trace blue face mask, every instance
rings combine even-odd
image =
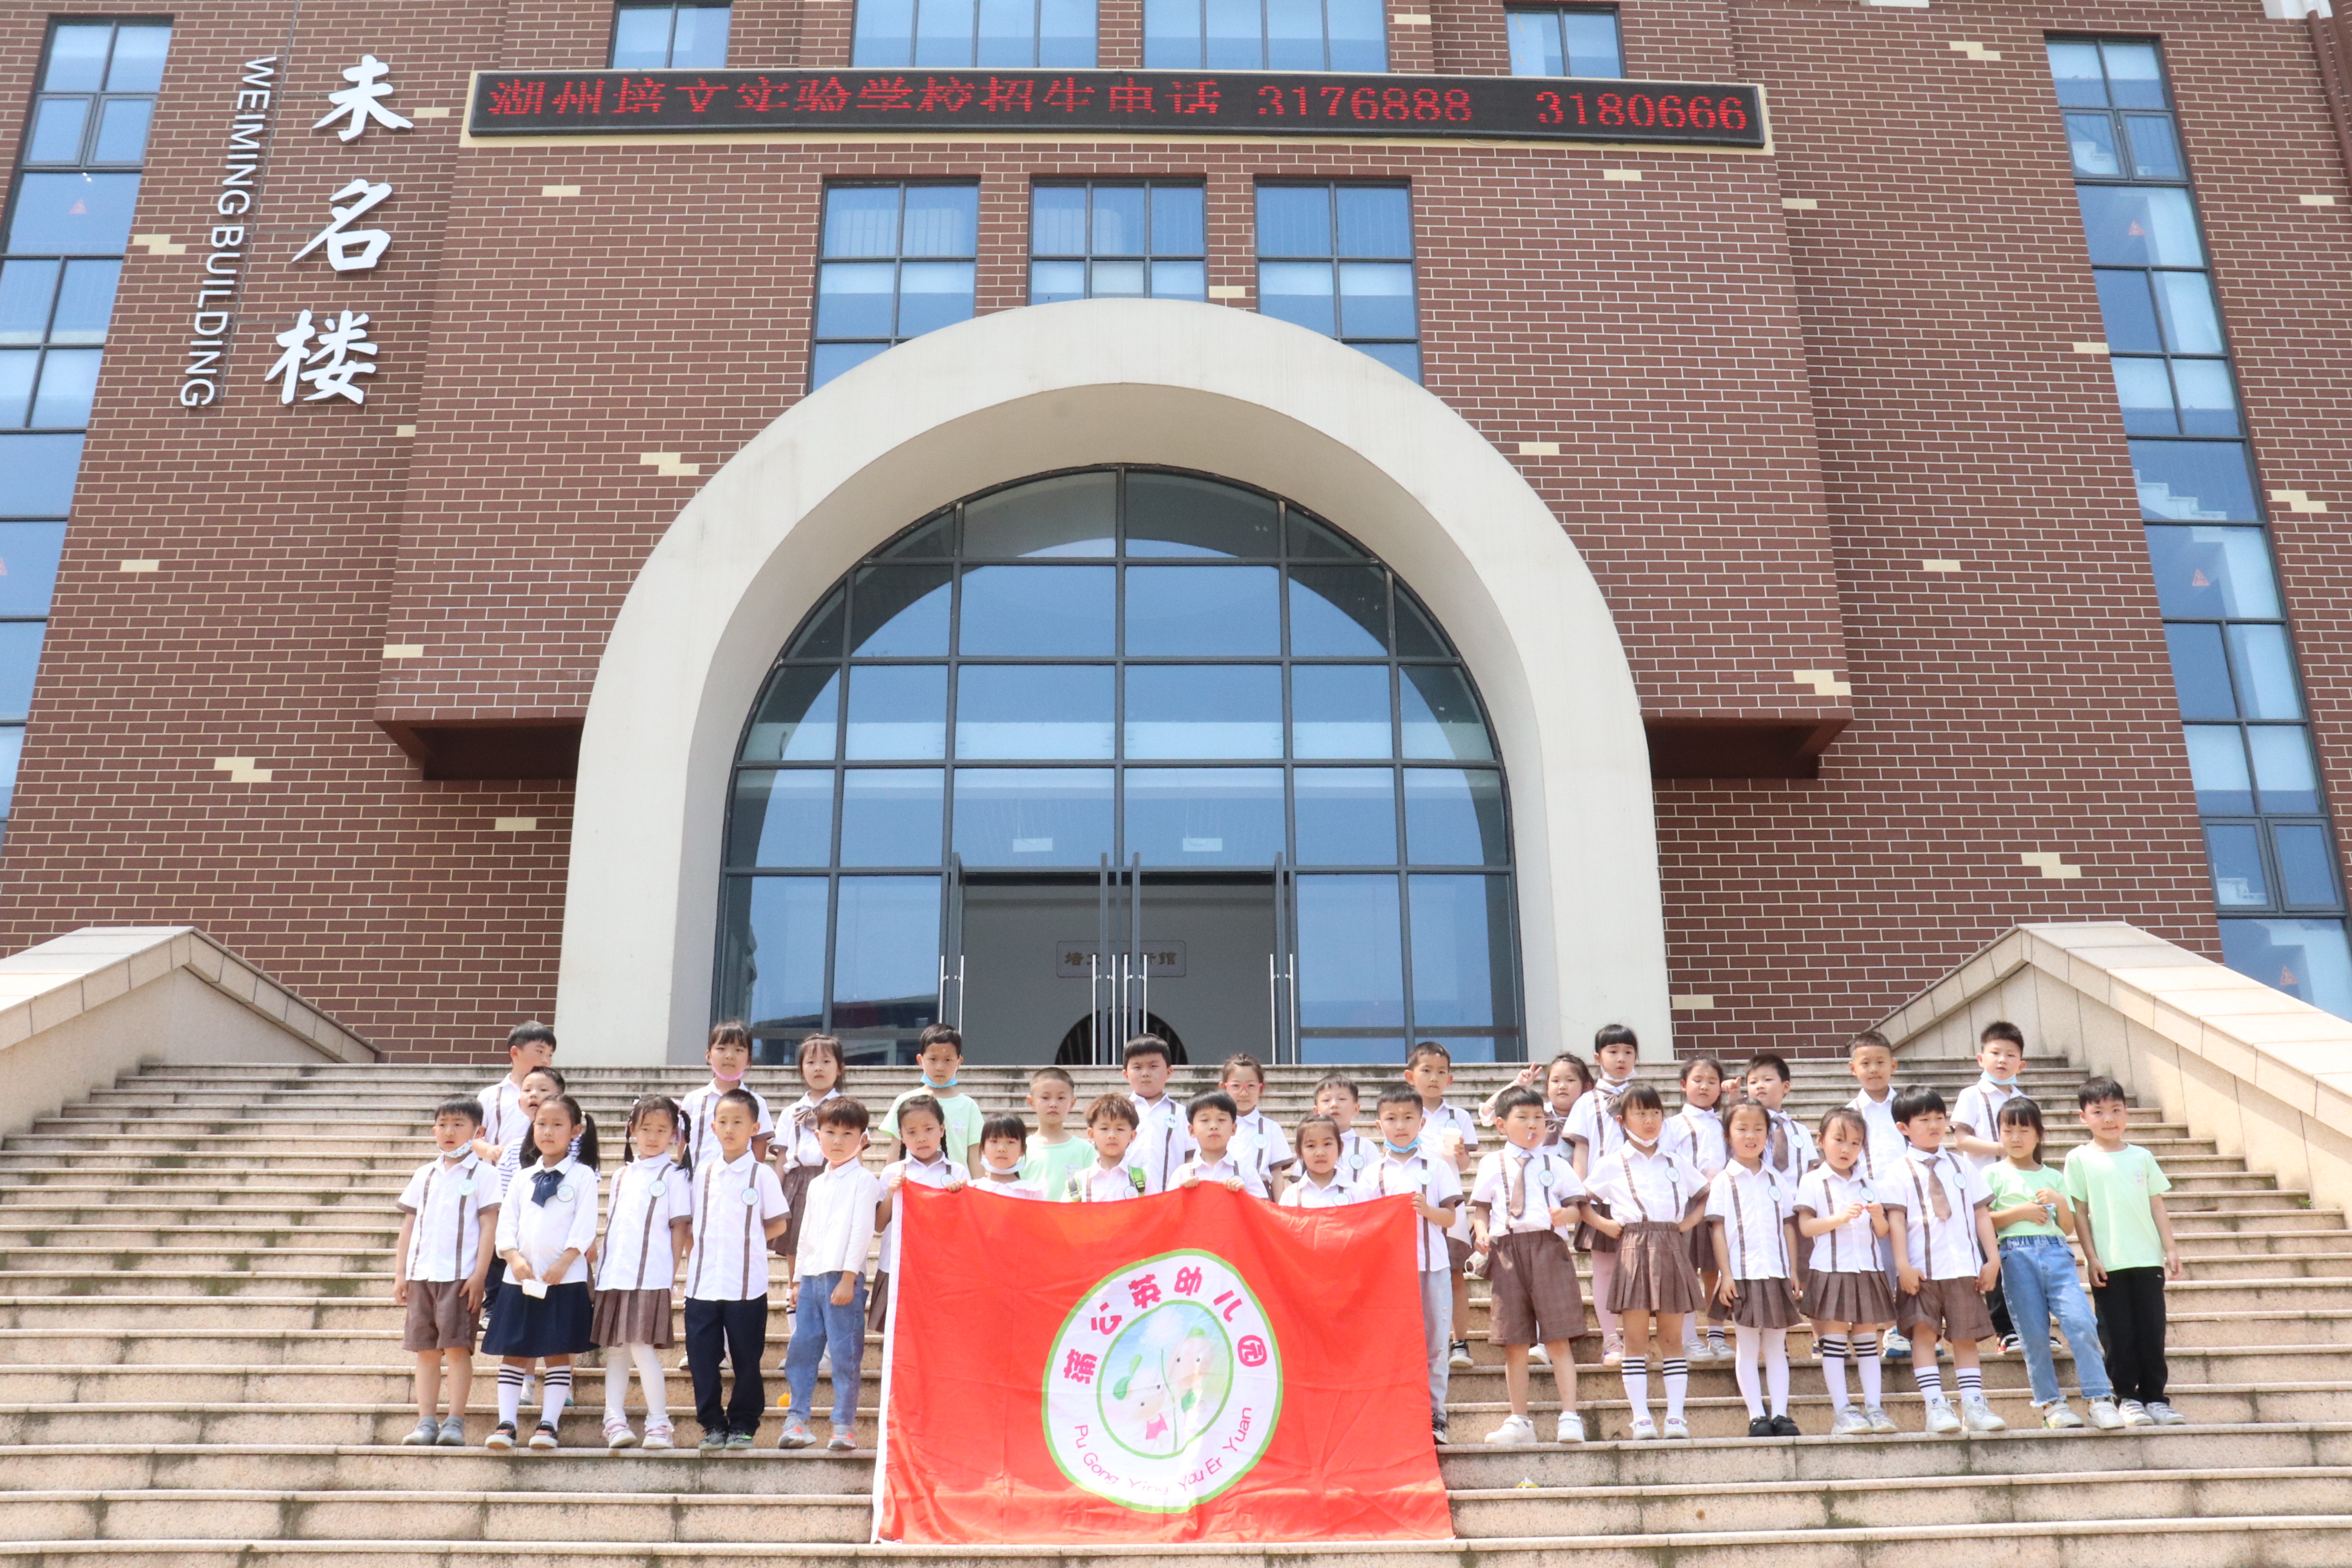
[[[2016,1074],[2006,1079],[1997,1078],[1988,1069],[1982,1074],[1987,1082],[1996,1087],[2006,1089],[2014,1088],[2016,1081]]]
[[[1417,1135],[1410,1143],[1400,1145],[1387,1139],[1384,1134],[1383,1139],[1384,1145],[1391,1153],[1401,1156],[1410,1156],[1419,1149],[1422,1141]]]
[[[953,1076],[943,1081],[934,1079],[928,1069],[921,1069],[919,1075],[926,1087],[935,1089],[945,1089],[956,1087],[960,1079],[960,1074]]]

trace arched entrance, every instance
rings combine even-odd
[[[844,574],[912,520],[1026,477],[1114,463],[1187,470],[1259,489],[1332,521],[1406,584],[1451,638],[1483,702],[1510,787],[1509,826],[1527,1047],[1538,1058],[1617,1017],[1663,1043],[1669,1032],[1663,918],[1647,754],[1638,699],[1607,605],[1558,520],[1496,448],[1436,396],[1345,346],[1243,310],[1156,300],[1091,300],[996,312],[900,345],[803,400],[740,451],[681,512],[640,570],[607,637],[585,719],[573,819],[558,1006],[567,1060],[594,1064],[696,1059],[711,1008],[726,808],[748,713],[775,662],[780,633],[801,624]]]
[[[730,794],[713,1013],[750,1020],[761,1060],[780,1060],[812,1028],[840,1035],[855,1060],[911,1062],[919,1028],[941,1017],[961,1025],[973,1062],[1045,1062],[1076,1034],[1099,1061],[1151,1022],[1206,1061],[1244,1048],[1277,1063],[1402,1063],[1409,1038],[1440,1037],[1460,1061],[1521,1058],[1507,802],[1498,752],[1463,662],[1410,587],[1338,527],[1278,497],[1206,476],[1123,464],[1032,479],[970,498],[916,522],[845,573],[785,642],[746,724]]]

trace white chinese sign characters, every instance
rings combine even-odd
[[[368,389],[358,378],[376,374],[378,345],[369,338],[370,314],[345,310],[299,311],[291,326],[274,339],[282,351],[261,379],[278,382],[280,404],[318,401],[339,398],[364,405]],[[394,240],[388,228],[352,226],[394,196],[392,184],[356,176],[328,198],[329,223],[290,258],[298,262],[320,251],[334,273],[371,270],[379,265]],[[394,132],[413,130],[413,121],[388,109],[383,100],[394,95],[389,66],[372,54],[364,54],[359,63],[340,73],[352,85],[326,95],[334,109],[313,124],[316,132],[341,124],[335,134],[343,143],[356,141],[373,125]]]

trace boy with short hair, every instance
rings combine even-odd
[[[883,1121],[882,1132],[898,1144],[893,1158],[903,1158],[907,1151],[898,1126],[901,1109],[917,1096],[927,1097],[937,1102],[943,1123],[943,1148],[950,1158],[968,1169],[977,1161],[984,1115],[978,1102],[958,1087],[964,1044],[959,1029],[942,1023],[923,1027],[918,1037],[917,1063],[921,1078],[921,1084],[895,1097]]]
[[[1037,1069],[1030,1077],[1026,1102],[1037,1121],[1037,1131],[1029,1136],[1021,1169],[1024,1179],[1035,1184],[1045,1198],[1058,1200],[1066,1190],[1070,1177],[1084,1171],[1095,1157],[1091,1142],[1066,1127],[1066,1121],[1075,1099],[1075,1085],[1070,1074],[1057,1066]]]
[[[1360,1106],[1360,1090],[1353,1080],[1342,1075],[1331,1074],[1318,1081],[1313,1094],[1314,1114],[1332,1120],[1338,1131],[1340,1148],[1339,1168],[1342,1178],[1353,1186],[1379,1156],[1371,1142],[1354,1131]]]
[[[1240,1113],[1232,1097],[1220,1089],[1196,1095],[1186,1107],[1188,1131],[1196,1152],[1176,1170],[1173,1187],[1194,1187],[1205,1180],[1220,1183],[1230,1190],[1266,1199],[1269,1195],[1255,1161],[1234,1158],[1233,1144]]]
[[[1765,1106],[1770,1124],[1769,1137],[1764,1154],[1764,1166],[1780,1178],[1784,1188],[1791,1193],[1804,1173],[1820,1161],[1814,1137],[1798,1121],[1780,1109],[1790,1092],[1793,1077],[1786,1058],[1769,1050],[1752,1056],[1742,1075],[1748,1098]]]
[[[520,1103],[521,1086],[532,1069],[551,1065],[557,1046],[555,1034],[548,1025],[533,1020],[516,1026],[508,1037],[510,1068],[508,1076],[483,1088],[477,1096],[482,1121],[474,1144],[475,1152],[495,1168],[507,1150],[520,1140],[529,1152],[530,1113]]]
[[[1913,1373],[1927,1405],[1927,1430],[1938,1435],[2001,1431],[2007,1424],[1984,1400],[1978,1342],[1993,1331],[1982,1295],[1998,1282],[2000,1265],[1990,1211],[1990,1194],[1982,1172],[1943,1146],[1949,1113],[1938,1092],[1916,1086],[1898,1094],[1894,1112],[1910,1147],[1904,1163],[1880,1188],[1886,1204],[1903,1208],[1906,1225],[1895,1234],[1899,1294],[1896,1305],[1899,1325],[1911,1334]],[[1957,1416],[1945,1397],[1935,1349],[1939,1335],[1951,1344],[1962,1410]]]
[[[1892,1045],[1879,1031],[1866,1029],[1856,1033],[1849,1039],[1849,1070],[1861,1087],[1846,1105],[1862,1115],[1868,1133],[1859,1163],[1863,1177],[1874,1184],[1892,1175],[1899,1167],[1909,1148],[1892,1115],[1895,1095],[1892,1086],[1895,1059]],[[1877,1239],[1877,1257],[1891,1296],[1899,1293],[1892,1237]],[[1910,1355],[1909,1341],[1891,1328],[1882,1338],[1883,1360],[1904,1361]]]
[[[865,1264],[884,1194],[879,1179],[865,1168],[862,1156],[869,1112],[856,1100],[835,1096],[818,1107],[816,1135],[825,1164],[804,1188],[795,1258],[797,1277],[792,1289],[797,1305],[784,1370],[791,1399],[780,1447],[809,1447],[815,1440],[808,1426],[819,1363],[830,1359],[835,1393],[833,1421],[835,1442],[854,1449],[854,1423],[866,1338]]]
[[[1425,1138],[1433,1138],[1442,1155],[1449,1151],[1458,1176],[1467,1184],[1478,1172],[1479,1129],[1474,1113],[1447,1103],[1444,1098],[1454,1077],[1449,1050],[1435,1040],[1423,1040],[1410,1047],[1403,1078],[1421,1096],[1424,1112]],[[1472,1217],[1466,1204],[1456,1210],[1456,1217],[1447,1235],[1453,1296],[1452,1321],[1458,1335],[1470,1318],[1468,1266],[1473,1249]],[[1453,1368],[1467,1370],[1475,1365],[1466,1339],[1456,1336],[1450,1344],[1449,1360]]]
[[[2167,1399],[2165,1282],[2181,1278],[2184,1268],[2163,1195],[2171,1184],[2152,1154],[2126,1140],[2130,1107],[2118,1081],[2101,1075],[2086,1080],[2078,1089],[2078,1112],[2093,1141],[2069,1152],[2064,1168],[2065,1194],[2076,1210],[2078,1237],[2087,1266],[2110,1375],[2126,1426],[2177,1426],[2187,1422]]]
[[[1469,1205],[1476,1253],[1486,1258],[1492,1294],[1491,1342],[1503,1347],[1510,1415],[1486,1439],[1493,1443],[1534,1443],[1539,1440],[1530,1415],[1528,1366],[1533,1345],[1545,1345],[1562,1406],[1555,1438],[1562,1444],[1584,1441],[1570,1340],[1584,1330],[1584,1311],[1569,1236],[1583,1211],[1585,1189],[1563,1151],[1544,1145],[1548,1109],[1543,1096],[1529,1087],[1512,1087],[1495,1100],[1496,1120],[1507,1147],[1482,1160]]]
[[[476,1100],[460,1097],[443,1100],[435,1110],[433,1130],[438,1157],[416,1170],[396,1202],[403,1215],[395,1252],[398,1262],[393,1301],[406,1308],[403,1345],[415,1356],[418,1424],[403,1444],[461,1447],[472,1378],[472,1356],[488,1269],[495,1248],[495,1214],[501,1198],[499,1179],[475,1150],[483,1113]],[[447,1368],[449,1415],[436,1422],[445,1361]]]
[[[1418,1219],[1416,1258],[1423,1316],[1433,1438],[1441,1445],[1449,1441],[1446,1399],[1449,1381],[1453,1297],[1445,1232],[1465,1198],[1453,1162],[1424,1148],[1422,1094],[1409,1084],[1397,1083],[1381,1090],[1375,1113],[1381,1138],[1381,1157],[1358,1178],[1357,1192],[1361,1198],[1407,1195]]]
[[[1057,1199],[1071,1202],[1108,1202],[1135,1198],[1160,1190],[1151,1184],[1149,1172],[1129,1157],[1141,1121],[1131,1099],[1128,1096],[1109,1091],[1090,1103],[1087,1114],[1087,1137],[1096,1157],[1085,1168],[1069,1177]]]
[[[1195,1151],[1185,1125],[1184,1106],[1166,1090],[1173,1067],[1171,1049],[1160,1037],[1144,1033],[1128,1041],[1122,1054],[1122,1073],[1130,1087],[1130,1099],[1138,1112],[1139,1128],[1129,1158],[1150,1173],[1154,1193],[1168,1190],[1177,1169]]]
[[[778,1177],[753,1149],[761,1121],[756,1096],[737,1087],[721,1091],[710,1102],[712,1159],[693,1163],[692,1248],[686,1265],[683,1312],[685,1342],[705,1452],[751,1447],[765,1405],[761,1372],[769,1313],[769,1250],[765,1243],[783,1233],[790,1212]],[[732,1371],[732,1394],[721,1403],[722,1362]]]
[[[2000,1161],[2003,1151],[1998,1138],[1999,1112],[2007,1103],[2024,1097],[2015,1081],[2026,1058],[2022,1031],[2007,1021],[1994,1021],[1981,1030],[1977,1060],[1981,1070],[1979,1080],[1961,1091],[1951,1110],[1951,1133],[1946,1142],[1981,1171],[1989,1173]],[[2021,1348],[2010,1317],[2005,1293],[1997,1289],[1987,1294],[1987,1303],[2003,1351],[2015,1352]]]
[[[755,1131],[750,1146],[754,1158],[765,1163],[775,1128],[767,1100],[744,1083],[753,1053],[749,1030],[740,1023],[722,1022],[711,1028],[706,1046],[706,1059],[712,1075],[710,1082],[683,1096],[678,1103],[689,1124],[681,1133],[681,1142],[689,1157],[688,1163],[697,1168],[721,1156],[714,1124],[716,1107],[728,1093],[743,1094],[755,1117]]]

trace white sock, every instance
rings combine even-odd
[[[557,1424],[570,1393],[572,1378],[570,1366],[555,1367],[551,1366],[541,1376],[543,1401],[542,1424],[552,1426]]]
[[[1661,1360],[1666,1399],[1666,1415],[1669,1420],[1684,1418],[1688,1376],[1686,1361],[1679,1357]]]
[[[523,1369],[502,1363],[498,1371],[497,1392],[499,1422],[511,1426],[518,1423],[525,1373]]]
[[[1735,1373],[1738,1388],[1751,1420],[1761,1418],[1765,1414],[1761,1398],[1758,1361],[1760,1345],[1760,1331],[1743,1325],[1735,1325],[1736,1349]]]
[[[1943,1386],[1940,1368],[1937,1365],[1931,1350],[1924,1357],[1915,1353],[1913,1363],[1914,1376],[1921,1394],[1931,1404],[1943,1398]]]
[[[1649,1413],[1649,1381],[1646,1357],[1637,1363],[1630,1352],[1620,1369],[1633,1419],[1647,1419]]]
[[[625,1419],[625,1408],[629,1366],[629,1362],[619,1347],[607,1350],[604,1372],[604,1418],[607,1424]]]
[[[1843,1414],[1852,1408],[1847,1374],[1849,1356],[1848,1342],[1842,1335],[1824,1335],[1817,1342],[1825,1381],[1836,1412]]]
[[[646,1408],[646,1418],[649,1426],[669,1426],[669,1417],[667,1410],[665,1374],[658,1350],[649,1344],[639,1344],[627,1347],[635,1365]]]
[[[1971,1400],[1981,1401],[1983,1397],[1981,1368],[1956,1368],[1956,1374],[1960,1396],[1964,1403]]]
[[[1787,1329],[1767,1330],[1765,1351],[1765,1369],[1772,1415],[1782,1416],[1787,1415],[1790,1389],[1790,1367]]]
[[[1851,1342],[1850,1359],[1861,1383],[1864,1408],[1876,1409],[1883,1405],[1881,1342],[1877,1335],[1857,1335]]]

